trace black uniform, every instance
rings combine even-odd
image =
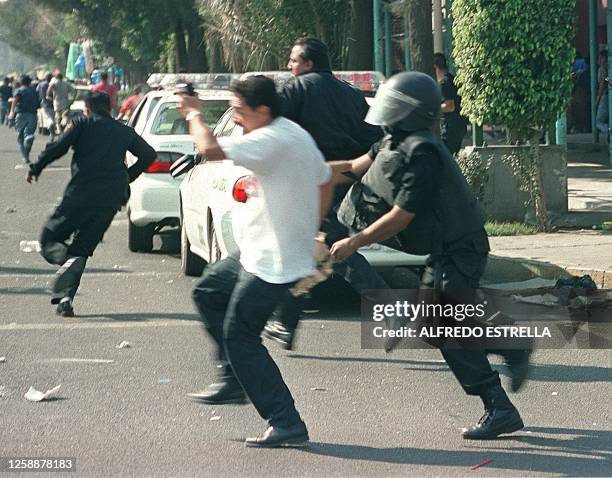
[[[71,128],[56,142],[49,143],[34,164],[29,165],[32,176],[39,176],[45,167],[62,156],[72,147],[74,152],[71,164],[71,179],[66,188],[61,202],[43,228],[40,239],[42,256],[51,264],[64,264],[71,257],[87,258],[92,255],[116,213],[129,199],[129,183],[149,167],[156,157],[156,152],[131,128],[113,119],[107,114],[96,114],[91,117],[75,120]],[[79,273],[63,296],[74,297],[80,281]],[[138,161],[128,169],[124,163],[126,150],[137,156]],[[72,240],[68,246],[66,242],[72,235]],[[54,297],[54,303],[62,297]]]
[[[439,290],[441,303],[469,303],[473,298],[465,295],[477,288],[485,267],[489,248],[487,236],[484,230],[484,215],[455,161],[428,130],[417,132],[393,137],[387,136],[373,147],[370,154],[374,162],[360,182],[353,185],[340,207],[338,215],[341,222],[355,230],[362,230],[386,213],[395,205],[415,214],[415,218],[404,231],[384,242],[389,246],[412,254],[430,254],[428,265],[422,278],[422,287]],[[482,395],[500,383],[498,373],[491,368],[484,350],[475,350],[437,343],[449,366],[466,392],[472,395]]]
[[[467,119],[460,114],[461,108],[461,98],[458,94],[454,81],[454,75],[447,73],[439,82],[442,94],[444,100],[453,100],[455,105],[454,111],[442,113],[441,122],[441,139],[453,155],[457,153],[461,148],[462,143],[467,131]]]

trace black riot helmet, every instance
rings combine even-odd
[[[388,131],[397,131],[410,132],[430,128],[438,118],[440,112],[442,97],[438,84],[428,75],[420,72],[402,72],[391,77],[377,92],[374,102],[365,119],[368,123],[381,126]]]

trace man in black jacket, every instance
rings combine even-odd
[[[56,142],[48,144],[35,163],[31,164],[26,179],[28,183],[36,181],[46,166],[63,156],[72,147],[74,152],[71,164],[72,177],[66,188],[62,201],[44,226],[41,235],[41,255],[51,264],[61,264],[53,288],[52,304],[57,304],[57,314],[64,316],[74,316],[72,301],[76,293],[88,257],[92,256],[117,211],[126,203],[129,196],[129,183],[135,179],[152,164],[156,157],[156,152],[132,129],[113,119],[110,115],[110,99],[104,92],[88,93],[85,102],[85,117],[75,120],[72,127]],[[124,161],[127,150],[139,159],[128,169]],[[71,243],[65,243],[72,236]]]
[[[382,137],[381,129],[364,121],[368,106],[362,93],[347,83],[338,79],[332,74],[326,45],[316,38],[299,38],[294,44],[287,67],[295,77],[284,85],[281,92],[282,106],[282,115],[298,124],[311,134],[326,160],[346,160],[358,157],[367,152],[373,144]],[[340,275],[358,292],[369,289],[387,288],[386,283],[373,269],[362,255],[356,252],[345,260],[334,265],[334,272]],[[287,349],[291,349],[295,331],[302,311],[302,301],[288,293],[287,299],[275,314],[277,319],[266,326],[265,335],[279,342]],[[336,213],[338,205],[348,189],[347,185],[340,185],[336,190],[332,205],[321,226],[321,231],[326,234],[326,242],[329,246],[340,239],[348,236],[348,229],[337,221]]]

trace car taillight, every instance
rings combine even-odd
[[[169,173],[170,167],[172,163],[168,162],[155,161],[146,171],[148,173]]]
[[[232,190],[232,196],[234,200],[238,202],[245,203],[249,198],[257,195],[258,187],[258,183],[257,179],[253,176],[241,176],[235,183]]]
[[[247,190],[248,184],[249,176],[243,176],[236,181],[233,187],[232,191],[232,195],[235,201],[243,203],[247,202],[248,196]]]
[[[174,161],[182,156],[182,153],[166,152],[157,152],[157,159],[152,164],[146,171],[148,173],[170,173],[170,167]]]

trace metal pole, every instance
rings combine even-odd
[[[596,127],[596,117],[597,75],[598,48],[597,39],[597,0],[589,0],[589,36],[590,76],[591,98],[591,116],[592,138],[593,144],[598,143],[598,131]]]
[[[608,70],[607,72],[608,78],[612,78],[612,1],[608,0],[607,11],[607,40],[608,62]],[[612,125],[612,88],[609,83],[607,83],[608,91],[608,133],[607,138],[608,142],[609,164],[612,168],[612,143],[609,132]]]
[[[388,6],[384,5],[384,43],[385,65],[385,74],[388,79],[392,74],[393,69],[392,58],[392,50],[391,27],[391,18]]]
[[[556,144],[563,147],[565,150],[567,147],[567,116],[565,112],[560,114],[555,124],[556,134]]]
[[[473,146],[482,146],[484,141],[483,137],[483,133],[482,126],[476,125],[477,124],[472,124],[472,140]]]
[[[373,0],[373,25],[374,47],[374,60],[375,70],[383,73],[382,56],[381,41],[380,32],[380,20],[381,0]]]
[[[455,74],[455,66],[453,60],[452,54],[453,50],[452,19],[452,0],[445,0],[445,11],[446,15],[445,22],[445,35],[444,52],[446,57],[449,70],[452,74]]]
[[[444,40],[442,28],[443,19],[442,16],[442,0],[433,0],[433,6],[432,10],[433,18],[433,29],[434,53],[440,52],[444,52]]]
[[[403,21],[404,39],[404,65],[406,71],[412,71],[411,63],[410,48],[409,29],[409,25],[407,15],[407,13],[404,13]]]

